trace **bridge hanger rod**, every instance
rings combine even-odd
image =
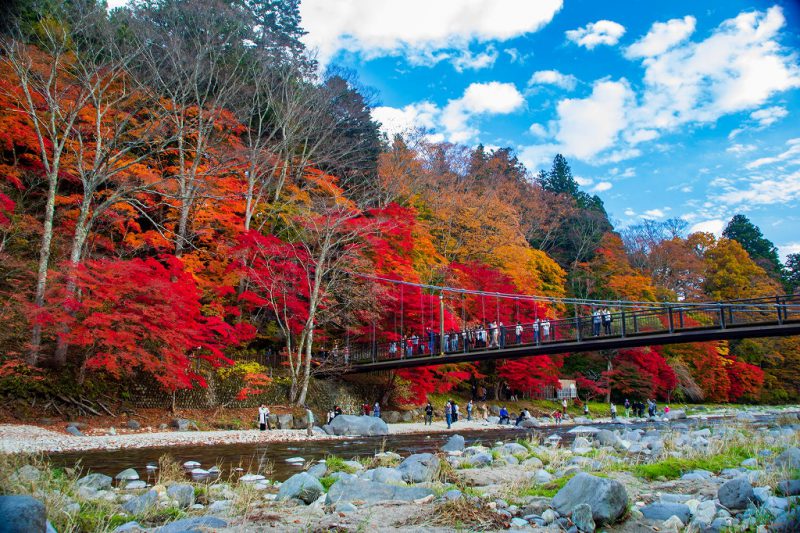
[[[544,296],[484,291],[412,282],[396,279],[360,273],[349,271],[350,274],[367,279],[400,285],[411,286],[438,292],[449,292],[459,294],[466,294],[482,296],[489,296],[512,299],[561,304],[584,305],[600,305],[616,307],[639,307],[643,306],[661,308],[665,305],[670,305],[684,307],[704,307],[724,305],[745,305],[749,307],[770,309],[775,307],[776,303],[752,303],[748,304],[743,302],[663,302],[641,301],[601,300],[550,297]],[[782,304],[788,307],[796,307],[791,304]]]

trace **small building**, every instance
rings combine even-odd
[[[537,392],[533,396],[540,399],[552,400],[573,399],[578,397],[577,390],[577,386],[575,380],[571,380],[559,379],[560,388],[558,389],[551,385],[543,387]]]

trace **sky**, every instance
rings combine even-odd
[[[800,1],[678,0],[648,2],[572,0],[303,0],[300,6],[307,46],[315,50],[322,65],[338,65],[356,71],[362,84],[375,89],[378,101],[372,115],[389,135],[424,127],[431,138],[473,146],[512,147],[531,172],[549,168],[556,153],[565,154],[582,189],[599,195],[618,229],[650,219],[682,217],[692,230],[719,233],[734,214],[744,213],[777,245],[783,257],[800,249]]]
[[[734,214],[746,214],[778,247],[783,257],[800,249],[800,0],[666,0],[643,2],[617,0],[302,0],[300,8],[307,46],[316,53],[322,67],[341,66],[356,72],[362,85],[375,89],[376,99],[373,115],[388,135],[424,128],[431,138],[472,146],[511,147],[532,173],[549,168],[556,152],[566,156],[581,187],[603,199],[611,220],[619,229],[648,219],[684,218],[691,231],[709,231],[718,235]],[[112,7],[125,0],[110,0]]]

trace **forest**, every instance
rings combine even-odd
[[[167,393],[206,386],[211,379],[236,376],[236,399],[256,398],[272,386],[286,385],[286,403],[305,404],[316,373],[315,354],[377,334],[381,340],[396,340],[408,331],[422,335],[439,306],[439,294],[408,286],[403,293],[375,278],[553,298],[555,303],[500,307],[476,297],[445,300],[447,328],[457,330],[497,314],[507,321],[574,314],[559,298],[644,301],[714,301],[793,293],[800,285],[800,254],[781,263],[776,248],[745,215],[734,215],[720,237],[705,233],[688,234],[685,220],[644,220],[636,226],[615,229],[600,198],[580,189],[564,156],[556,156],[550,169],[526,169],[512,149],[431,142],[422,130],[387,139],[369,113],[376,97],[351,72],[329,67],[324,73],[304,45],[297,1],[215,0],[144,0],[110,11],[96,0],[14,0],[0,30],[0,323],[0,395],[44,398],[68,390],[123,390],[129,380],[151,381]],[[429,394],[480,383],[530,392],[563,378],[577,379],[581,398],[657,398],[671,401],[780,403],[800,400],[800,338],[791,337],[678,345],[401,370],[391,376],[345,378],[367,381],[392,404],[420,404]],[[276,354],[269,365],[258,355]]]

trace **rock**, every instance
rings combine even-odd
[[[343,463],[347,469],[352,470],[357,472],[360,471],[364,470],[364,466],[360,462],[353,460],[348,460],[343,462]]]
[[[191,469],[196,468],[201,466],[201,463],[196,461],[187,461],[182,464],[183,468],[191,470]]]
[[[781,494],[785,496],[793,496],[800,495],[800,479],[793,480],[788,480],[782,481],[777,484],[777,491]]]
[[[488,417],[487,418],[487,423],[492,424],[498,424],[500,419],[498,416],[490,416]]]
[[[80,430],[84,430],[88,427],[86,423],[75,421],[71,421],[67,423],[66,427],[74,427]]]
[[[331,423],[323,428],[328,432],[328,427],[332,435],[369,436],[377,436],[388,435],[389,431],[388,427],[382,419],[372,416],[339,415],[335,417]]]
[[[520,529],[526,528],[530,527],[528,521],[518,517],[515,517],[511,519],[510,524],[512,529]]]
[[[683,530],[685,526],[685,522],[681,520],[678,516],[672,516],[665,520],[662,524],[662,530],[666,532],[672,532],[677,533]]]
[[[667,520],[672,516],[678,517],[683,524],[688,523],[691,512],[688,506],[682,503],[658,502],[643,507],[640,509],[645,519],[652,520],[663,521]]]
[[[31,483],[38,481],[41,477],[41,472],[35,467],[31,465],[24,465],[15,471],[11,478],[17,481],[21,481]]]
[[[335,506],[335,511],[338,513],[349,513],[357,511],[357,509],[352,503],[348,502],[338,502]]]
[[[312,503],[325,493],[324,488],[317,478],[305,472],[292,476],[283,483],[280,488],[278,493],[277,500],[283,500],[293,498],[299,499],[308,504]]]
[[[224,520],[220,518],[212,516],[201,516],[182,519],[165,525],[156,529],[154,533],[200,533],[214,529],[223,528],[227,527],[228,523]]]
[[[521,462],[522,466],[534,468],[540,468],[544,467],[542,462],[539,458],[535,457],[531,457]]]
[[[471,456],[467,459],[467,463],[473,466],[480,467],[489,465],[493,463],[493,457],[490,453],[482,452]]]
[[[619,446],[620,442],[620,438],[616,434],[609,430],[602,429],[594,435],[594,439],[602,446],[608,446],[615,447]]]
[[[449,501],[454,501],[459,499],[463,497],[463,493],[458,490],[455,489],[447,491],[443,496],[444,498],[445,499]]]
[[[141,429],[141,425],[138,421],[130,419],[132,420],[128,420],[126,426],[127,424],[128,429],[135,430]]]
[[[143,489],[147,487],[147,482],[140,480],[129,481],[123,482],[124,484],[123,488],[127,490],[138,490]]]
[[[800,449],[793,447],[786,450],[775,459],[775,465],[782,468],[791,469],[800,469]]]
[[[691,513],[694,515],[692,522],[704,526],[709,525],[716,515],[716,505],[714,501],[710,500],[705,500],[707,501],[700,502],[696,509]]]
[[[330,475],[331,478],[338,480],[346,480],[357,479],[357,476],[341,471],[337,472],[335,472]]]
[[[239,478],[239,481],[243,483],[256,483],[264,480],[267,478],[263,475],[257,474],[245,474]]]
[[[465,440],[463,436],[457,434],[451,436],[448,440],[440,449],[445,452],[458,451],[463,451],[465,446]]]
[[[541,423],[537,420],[533,418],[528,418],[530,419],[525,419],[521,421],[517,427],[524,428],[536,428],[541,426]]]
[[[576,506],[582,504],[587,504],[591,507],[593,520],[599,525],[609,524],[614,522],[624,514],[627,509],[628,495],[623,485],[617,481],[593,476],[589,474],[581,472],[571,479],[555,496],[552,501],[552,506],[560,513],[566,515],[573,511]]]
[[[503,455],[528,455],[528,449],[524,446],[520,444],[516,443],[508,443],[503,445],[499,452]]]
[[[581,436],[577,436],[573,442],[572,446],[573,452],[577,448],[591,448],[591,444],[587,438]]]
[[[121,481],[129,481],[138,480],[139,476],[136,470],[131,468],[122,471],[118,473],[115,477],[116,480]]]
[[[302,457],[296,456],[294,457],[286,458],[285,461],[287,463],[296,465],[299,464],[304,464],[306,460]]]
[[[379,467],[373,470],[371,480],[380,483],[403,483],[403,473],[396,468],[383,467]]]
[[[428,453],[422,454],[414,454],[405,459],[397,468],[402,474],[405,481],[412,483],[419,483],[427,481],[432,481],[439,471],[440,461],[435,455]]]
[[[44,503],[30,496],[22,495],[9,495],[7,496],[0,496],[0,517],[2,517],[2,523],[0,529],[4,533],[17,533],[40,532],[45,531],[47,527],[46,509]]]
[[[674,409],[676,410],[670,410],[670,412],[665,415],[666,419],[671,421],[675,420],[686,419],[687,417],[686,412],[683,410]]]
[[[590,426],[583,426],[579,425],[568,431],[572,434],[593,435],[600,432],[601,430],[597,428]]]
[[[179,431],[188,431],[191,429],[197,429],[196,424],[190,420],[186,419],[179,418],[171,419],[170,427],[177,429]]]
[[[327,472],[327,465],[324,463],[317,463],[309,468],[307,472],[308,474],[318,478],[324,477]]]
[[[747,468],[754,468],[758,467],[758,460],[755,458],[749,458],[742,461],[741,466]]]
[[[551,509],[548,509],[543,512],[541,517],[545,524],[550,524],[554,522],[558,517],[557,513]]]
[[[293,429],[293,418],[292,414],[278,414],[276,418],[276,425],[278,429]]]
[[[590,506],[586,504],[580,504],[575,507],[571,517],[573,522],[579,531],[589,533],[595,532],[595,523],[592,517],[592,510]]]
[[[84,436],[84,435],[77,427],[73,426],[67,426],[66,428],[66,432],[74,436]]]
[[[114,529],[112,533],[120,533],[141,532],[146,530],[137,522],[133,520],[121,525]]]
[[[337,481],[330,487],[325,502],[329,505],[344,502],[363,501],[369,503],[390,500],[413,501],[428,497],[433,497],[433,491],[427,488],[419,487],[405,487],[385,484],[372,481],[355,479]]]
[[[535,474],[533,478],[536,483],[543,484],[548,483],[552,481],[553,477],[550,473],[543,469],[538,469]]]
[[[207,511],[212,514],[225,514],[229,511],[233,504],[233,500],[220,500],[212,503],[208,506]]]
[[[400,422],[401,418],[401,413],[397,411],[382,411],[381,418],[385,420],[385,422],[390,423],[396,423]]]
[[[745,509],[754,498],[753,488],[749,481],[744,477],[740,477],[731,480],[725,483],[719,488],[718,497],[720,504],[729,509]]]
[[[167,494],[171,499],[175,500],[180,508],[187,508],[195,504],[195,500],[194,487],[188,484],[174,484],[167,489]]]
[[[121,506],[128,513],[134,515],[138,515],[143,513],[158,502],[158,493],[152,489],[142,495],[132,499]]]

